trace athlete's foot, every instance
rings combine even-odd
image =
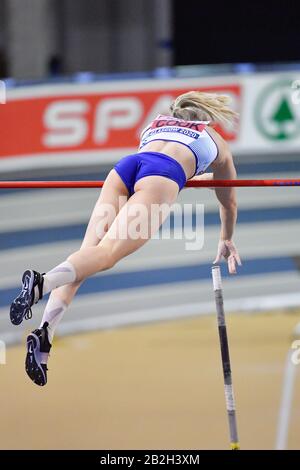
[[[22,289],[20,293],[12,303],[10,309],[10,317],[11,321],[14,325],[18,325],[22,323],[23,319],[29,319],[32,317],[32,313],[31,309],[32,305],[38,302],[42,298],[43,286],[43,275],[35,271],[31,270],[26,270],[22,277]]]
[[[48,336],[48,332],[47,329],[49,323],[45,322],[42,327],[33,331],[27,338],[27,353],[25,362],[25,366],[26,372],[30,379],[37,385],[42,386],[46,385],[47,381],[47,361],[51,347]]]

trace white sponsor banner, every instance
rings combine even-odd
[[[261,153],[281,153],[283,154],[296,151],[300,151],[300,83],[299,79],[300,73],[288,73],[276,74],[258,74],[244,77],[242,80],[241,121],[239,137],[232,145],[233,150],[241,154],[246,153],[250,154]]]
[[[240,113],[240,121],[236,129],[220,127],[217,129],[229,143],[235,155],[252,155],[264,153],[286,153],[300,150],[300,74],[289,72],[186,79],[139,80],[82,84],[47,85],[18,88],[7,93],[6,103],[0,106],[1,123],[0,130],[0,169],[5,170],[28,168],[40,168],[108,163],[112,164],[121,156],[135,151],[138,145],[140,132],[150,120],[160,113],[167,113],[169,105],[176,96],[189,90],[198,89],[202,91],[231,95],[233,108]]]

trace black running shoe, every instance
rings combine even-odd
[[[32,305],[38,302],[42,298],[43,286],[43,275],[35,271],[31,270],[26,270],[22,277],[22,288],[21,292],[12,303],[10,309],[10,317],[11,321],[14,325],[18,325],[22,323],[23,319],[29,319],[32,317],[32,313],[31,309]]]
[[[46,385],[47,381],[47,366],[44,362],[51,349],[51,345],[49,341],[47,328],[49,323],[45,322],[42,327],[33,331],[27,338],[27,353],[25,362],[25,366],[26,372],[30,379],[36,384],[40,386]]]

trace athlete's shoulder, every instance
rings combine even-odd
[[[214,127],[210,126],[209,125],[206,129],[206,131],[210,136],[217,144],[220,149],[227,150],[231,149],[230,148],[228,143],[220,134],[220,133],[215,130]]]
[[[217,147],[218,151],[218,157],[215,161],[214,164],[219,164],[223,162],[227,159],[232,159],[232,155],[230,147],[228,143],[213,127],[209,126],[206,130],[206,131],[214,141]]]

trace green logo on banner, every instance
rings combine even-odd
[[[292,96],[293,91],[292,86],[293,80],[285,80],[273,83],[264,88],[258,97],[255,109],[255,120],[256,126],[262,135],[268,139],[281,141],[290,140],[300,135],[300,105],[293,103]]]

